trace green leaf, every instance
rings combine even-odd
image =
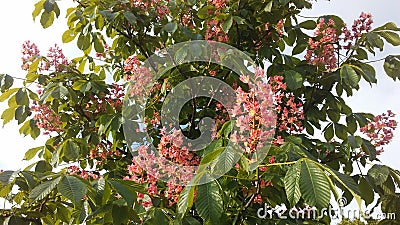
[[[218,136],[224,135],[224,137],[228,137],[231,132],[232,132],[235,121],[231,120],[226,122],[225,122],[221,128],[218,132]]]
[[[202,225],[199,221],[192,217],[188,217],[190,216],[183,218],[182,223],[182,225]]]
[[[334,127],[336,136],[342,140],[346,140],[348,136],[347,135],[347,131],[346,126],[343,125],[338,123],[334,123]]]
[[[183,217],[186,213],[193,205],[194,198],[194,194],[195,186],[186,186],[180,194],[179,197],[178,204],[177,202],[178,208],[178,213]]]
[[[228,33],[233,23],[233,17],[231,16],[229,16],[222,25],[222,30],[226,33]]]
[[[382,26],[375,28],[373,31],[391,30],[396,31],[400,31],[400,28],[397,27],[395,23],[391,22],[389,22],[387,23]]]
[[[9,171],[4,171],[0,173],[0,187],[5,186],[12,183],[15,179],[17,175],[20,172],[18,171],[11,171],[7,170]]]
[[[301,53],[305,51],[303,50],[306,50],[308,45],[306,43],[300,42],[298,40],[298,44],[294,47],[292,51],[292,55],[296,55]]]
[[[41,16],[40,22],[43,28],[45,29],[49,27],[53,24],[54,20],[54,13],[52,12],[48,12],[44,11]]]
[[[331,119],[331,121],[336,123],[339,122],[340,118],[340,113],[335,109],[329,109],[325,112],[327,112],[329,119]]]
[[[360,190],[360,194],[362,198],[365,202],[366,206],[367,206],[373,202],[374,198],[374,192],[367,180],[363,177],[360,177],[359,184],[358,186]]]
[[[300,199],[301,195],[300,188],[300,183],[299,185],[300,179],[301,165],[301,161],[297,161],[294,165],[290,167],[290,168],[286,174],[284,180],[285,189],[288,200],[290,204],[290,207],[294,207]]]
[[[379,48],[381,52],[383,49],[384,43],[381,37],[377,34],[373,32],[369,32],[368,34],[367,32],[366,38],[367,44],[371,47],[375,48]]]
[[[177,64],[179,65],[183,63],[187,55],[188,54],[187,49],[186,47],[181,47],[183,48],[178,49],[175,54],[174,58]]]
[[[145,193],[145,191],[142,186],[139,185],[133,182],[126,181],[120,180],[109,180],[108,182],[112,185],[119,194],[124,198],[128,205],[133,205],[133,204],[136,199],[136,192]]]
[[[85,50],[89,48],[91,43],[91,38],[90,34],[85,35],[81,34],[78,38],[77,43],[78,48],[84,51]]]
[[[359,47],[359,48],[356,49],[356,54],[357,52],[356,58],[360,60],[363,60],[368,59],[368,53],[363,49]]]
[[[197,193],[195,202],[196,210],[199,214],[201,218],[207,222],[211,222],[214,224],[218,223],[221,217],[223,210],[223,203],[222,196],[220,195],[218,186],[214,180],[212,182],[201,185],[197,187]]]
[[[0,97],[0,102],[2,102],[6,100],[13,94],[19,90],[19,88],[14,88],[10,89],[3,93]]]
[[[51,93],[51,96],[56,99],[62,99],[67,96],[69,95],[68,89],[65,87],[60,85],[55,88],[54,89]]]
[[[273,0],[270,0],[267,4],[264,9],[265,12],[271,12],[273,4]]]
[[[333,123],[331,123],[325,128],[324,135],[324,136],[327,141],[330,141],[334,136],[334,134]]]
[[[308,20],[303,22],[302,22],[298,25],[301,27],[305,29],[312,30],[316,28],[317,24],[314,20]]]
[[[3,119],[3,125],[7,124],[9,122],[13,119],[15,115],[16,107],[12,107],[10,108],[6,108],[8,109],[4,110],[1,116],[1,119]]]
[[[32,202],[39,201],[45,198],[57,185],[60,182],[61,178],[62,177],[56,177],[58,178],[54,178],[51,180],[46,181],[40,184],[34,188],[31,192],[29,196],[29,198]]]
[[[244,152],[240,152],[236,150],[235,151],[235,147],[229,146],[227,147],[226,147],[224,151],[221,152],[216,161],[214,167],[214,173],[218,175],[223,174],[229,171],[234,167],[235,163],[239,160],[241,155]],[[265,154],[265,155],[269,152],[265,151],[260,151],[260,154]],[[268,149],[269,151],[269,146],[263,146]],[[259,165],[259,162],[255,162],[255,164]],[[259,152],[257,152],[253,154],[257,154]],[[248,168],[251,170],[253,169]],[[257,157],[252,157],[255,158]]]
[[[210,152],[204,156],[201,160],[200,165],[208,164],[209,163],[216,159],[221,153],[222,152],[225,150],[225,147],[220,147],[215,149],[211,152]]]
[[[58,182],[57,188],[60,193],[61,194],[68,199],[72,201],[74,205],[76,205],[81,202],[82,198],[86,195],[87,189],[87,187],[84,182],[83,182],[78,178],[74,176],[65,176],[65,178],[64,176],[59,184]]]
[[[373,179],[374,184],[379,185],[383,185],[381,184],[385,183],[389,176],[390,172],[389,168],[387,167],[388,166],[375,164],[368,170],[368,176]]]
[[[32,12],[32,16],[34,20],[35,20],[35,19],[40,13],[43,10],[44,6],[44,2],[47,0],[42,0],[38,2],[37,2],[34,7],[34,11]]]
[[[213,10],[214,8],[214,7],[210,5],[207,5],[203,7],[198,10],[197,16],[201,19],[205,19],[209,17],[211,16],[208,13],[209,10]]]
[[[128,11],[124,11],[123,14],[124,16],[128,21],[131,25],[135,25],[137,21],[137,18],[132,12]]]
[[[364,151],[368,154],[371,161],[376,159],[376,155],[377,155],[375,146],[369,141],[365,139],[363,139],[362,146],[363,151]]]
[[[315,163],[310,160],[304,160],[301,165],[300,182],[300,189],[302,196],[306,203],[312,206],[322,207],[321,208],[325,207],[329,204],[331,195],[330,192],[330,186],[329,181],[324,172],[324,171],[319,168]]]
[[[22,88],[21,88],[17,91],[16,96],[16,103],[21,106],[24,105],[29,105],[29,98],[27,92]]]
[[[173,33],[177,30],[178,27],[176,23],[172,22],[170,22],[166,24],[163,28],[163,30],[167,32],[172,34]]]
[[[347,128],[350,133],[354,134],[357,130],[357,124],[356,120],[351,113],[350,115],[346,117]]]
[[[41,150],[43,150],[44,146],[39,146],[41,147],[32,148],[25,152],[25,154],[23,160],[30,160],[35,157],[37,153]]]
[[[303,78],[301,74],[295,71],[291,70],[284,72],[285,82],[286,82],[289,89],[291,90],[295,90],[302,87],[303,83]]]
[[[96,200],[97,204],[105,205],[111,196],[112,191],[108,182],[102,177],[101,178],[97,180],[95,187],[96,193]]]
[[[364,63],[360,63],[359,66],[363,72],[364,73],[361,73],[363,77],[367,82],[372,83],[377,83],[376,74],[375,68],[372,66],[368,64]]]
[[[67,30],[63,33],[62,38],[62,42],[64,43],[68,43],[74,40],[76,36],[74,30],[72,29],[68,29],[70,30]]]
[[[345,65],[341,68],[340,73],[341,79],[342,79],[353,88],[354,88],[358,87],[358,83],[359,83],[361,77],[360,77],[352,67],[353,66]]]
[[[104,46],[100,39],[98,38],[94,38],[94,45],[95,51],[99,53],[103,53],[104,51]]]
[[[63,152],[65,157],[70,160],[72,161],[76,161],[79,156],[80,151],[80,147],[79,146],[75,141],[71,140],[67,140],[63,147]]]
[[[129,212],[127,207],[125,206],[113,205],[112,213],[113,223],[111,224],[119,225],[124,224],[128,224],[128,216]]]
[[[375,32],[378,34],[382,37],[388,42],[394,46],[399,46],[400,44],[400,38],[399,34],[395,33],[396,32],[386,31],[381,31],[379,32]]]
[[[393,79],[395,81],[397,80],[395,79],[400,79],[400,55],[390,55],[385,58],[384,67],[384,69],[387,75]]]
[[[46,0],[44,3],[43,7],[45,10],[45,12],[52,12],[54,8],[54,1]]]

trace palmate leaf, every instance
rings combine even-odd
[[[72,201],[75,205],[79,203],[86,193],[87,191],[87,187],[84,182],[82,182],[79,178],[72,176],[65,176],[58,185],[57,188],[58,190],[63,196]]]
[[[304,160],[301,165],[300,180],[299,184],[301,193],[303,198],[307,204],[315,206],[322,208],[327,206],[329,204],[331,195],[330,192],[330,184],[328,179],[324,171],[314,162],[310,160]]]
[[[29,198],[32,202],[39,201],[46,197],[57,185],[60,182],[61,178],[62,177],[58,177],[51,180],[46,181],[35,187],[32,191],[29,196]]]
[[[186,186],[179,196],[178,205],[178,213],[180,213],[181,217],[183,217],[187,211],[189,209],[193,206],[195,186]]]
[[[201,218],[211,224],[218,224],[223,211],[223,202],[222,197],[219,192],[219,189],[215,181],[208,183],[204,184],[197,187],[197,194],[195,202],[196,209]]]
[[[299,181],[300,179],[301,165],[301,161],[298,161],[289,169],[284,179],[285,188],[287,197],[291,207],[295,206],[295,205],[299,200],[301,196]]]

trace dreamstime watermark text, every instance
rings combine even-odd
[[[257,214],[258,218],[263,219],[291,219],[314,220],[319,220],[328,215],[331,219],[336,220],[344,218],[355,219],[369,219],[384,220],[382,219],[391,220],[396,220],[396,213],[388,212],[390,213],[373,213],[372,211],[368,210],[363,211],[359,209],[345,209],[341,206],[344,206],[343,202],[347,202],[345,198],[338,199],[339,207],[335,207],[331,205],[327,208],[318,209],[314,207],[306,207],[302,209],[296,208],[287,209],[286,205],[278,205],[275,207],[271,207],[267,204],[257,210]]]

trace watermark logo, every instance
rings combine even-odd
[[[343,197],[337,200],[339,208],[335,207],[331,205],[327,208],[317,209],[317,208],[308,206],[301,209],[293,207],[294,208],[289,209],[284,205],[279,205],[273,208],[266,204],[262,207],[257,210],[257,214],[258,218],[263,219],[291,219],[314,220],[320,220],[325,216],[329,216],[333,220],[338,220],[343,218],[354,219],[373,219],[380,220],[384,219],[391,220],[396,220],[396,213],[374,213],[368,210],[362,211],[359,209],[348,209],[342,208],[347,205],[347,199]]]
[[[243,136],[250,132],[234,124],[244,122],[244,113],[237,108],[238,97],[237,90],[222,80],[209,76],[195,76],[189,77],[179,71],[179,66],[192,63],[206,63],[219,65],[248,80],[249,89],[259,90],[262,96],[254,95],[253,99],[261,107],[264,118],[270,118],[258,121],[259,131],[256,144],[252,151],[246,152],[252,160],[249,170],[253,170],[260,164],[266,156],[273,138],[275,130],[275,114],[272,92],[260,84],[264,79],[256,65],[248,55],[233,47],[223,43],[200,40],[179,43],[158,51],[135,69],[132,79],[128,84],[123,106],[124,129],[125,137],[134,157],[136,163],[149,174],[159,180],[180,185],[197,185],[207,183],[220,177],[234,167],[244,153],[243,148],[248,147],[249,143]],[[183,106],[188,102],[200,97],[206,97],[223,105],[229,115],[230,121],[230,133],[235,135],[229,136],[229,140],[224,140],[224,147],[214,159],[202,158],[200,164],[181,163],[173,160],[160,150],[159,146],[153,144],[156,137],[165,142],[165,137],[170,137],[174,140],[172,144],[177,146],[177,150],[185,153],[186,158],[192,157],[191,153],[194,153],[209,146],[212,141],[216,131],[216,124],[212,118],[204,117],[198,122],[201,135],[195,139],[188,138],[184,135],[180,126],[180,113]],[[150,135],[148,131],[148,124],[146,118],[154,89],[159,79],[168,72],[177,67],[177,76],[182,76],[183,81],[172,88],[167,96],[162,99],[162,106],[158,128],[163,133]],[[249,109],[248,114],[254,113]]]

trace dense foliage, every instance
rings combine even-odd
[[[24,160],[32,160],[30,167],[17,171],[1,171],[0,176],[0,196],[10,203],[10,208],[0,210],[0,222],[7,224],[228,224],[301,224],[307,222],[313,224],[330,224],[331,217],[322,214],[319,218],[259,217],[257,213],[266,204],[273,208],[283,204],[297,212],[314,207],[318,210],[329,207],[331,198],[345,197],[348,204],[354,198],[361,207],[362,202],[374,208],[381,206],[383,212],[400,214],[400,195],[396,190],[400,185],[400,172],[379,163],[379,156],[390,141],[397,125],[391,110],[376,116],[369,113],[354,112],[344,99],[360,89],[360,82],[377,83],[375,69],[368,63],[377,51],[382,51],[385,43],[400,46],[399,28],[392,22],[373,28],[371,14],[363,13],[349,27],[336,15],[324,15],[313,20],[305,20],[299,16],[301,11],[319,3],[308,0],[206,0],[190,1],[170,0],[74,0],[74,7],[67,9],[68,30],[61,36],[64,43],[75,40],[83,56],[69,60],[58,46],[52,47],[47,54],[41,54],[38,46],[28,41],[23,44],[22,69],[28,73],[22,87],[13,87],[13,76],[0,75],[1,101],[8,101],[8,108],[0,115],[5,124],[15,119],[21,125],[20,133],[33,138],[43,135],[48,137],[45,145],[27,150]],[[148,170],[155,169],[154,154],[143,145],[131,150],[131,143],[126,137],[123,112],[124,99],[149,91],[151,97],[146,103],[146,130],[159,153],[178,165],[209,165],[210,161],[217,160],[215,165],[228,167],[228,171],[210,182],[197,185],[196,175],[183,178],[194,181],[188,187],[178,182],[161,180]],[[165,72],[149,90],[143,90],[150,80],[150,74],[143,65],[147,58],[174,44],[193,40],[206,40],[226,43],[244,52],[255,62],[256,66],[246,74],[238,74],[215,63],[198,62],[179,65]],[[231,86],[237,98],[233,107],[240,119],[233,121],[224,105],[212,98],[198,97],[186,102],[179,115],[179,126],[167,132],[160,121],[163,102],[178,84],[192,77],[214,77]],[[205,116],[215,119],[211,144],[197,151],[190,151],[189,147],[182,145],[182,134],[192,140],[200,136],[200,122]],[[50,27],[61,12],[56,1],[42,0],[35,4],[33,17],[38,19],[44,28]],[[387,56],[383,64],[385,72],[395,81],[400,78],[400,56]],[[251,158],[259,143],[272,134],[271,146],[260,164],[251,169],[257,159]],[[225,151],[229,139],[242,143],[237,164],[230,151]],[[177,61],[200,51],[199,46],[193,45],[190,51],[182,51],[174,56]],[[264,105],[275,106],[275,116],[273,122]],[[260,129],[262,122],[276,127],[273,133]],[[398,224],[398,220],[381,220],[379,224]],[[222,52],[214,52],[220,58],[229,57]],[[257,80],[249,80],[249,75],[254,72]],[[237,67],[244,67],[244,62],[237,61]],[[256,95],[263,101],[254,101]],[[128,94],[124,90],[131,84]]]

